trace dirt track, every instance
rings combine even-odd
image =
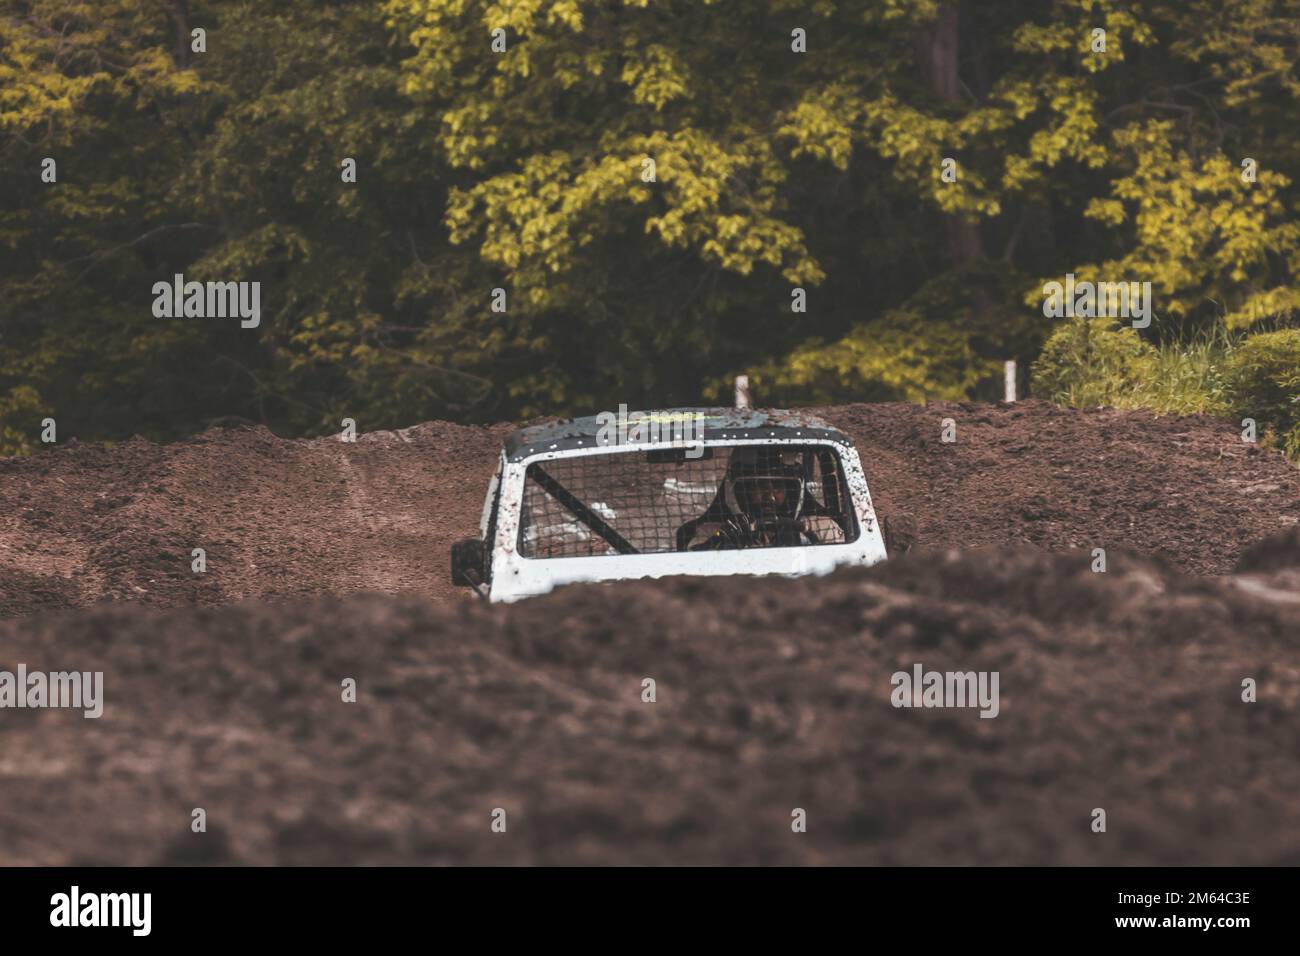
[[[488,475],[508,425],[488,430],[431,422],[408,430],[361,435],[355,445],[334,439],[282,440],[263,428],[213,430],[187,441],[163,446],[136,439],[111,448],[71,446],[30,459],[0,459],[0,487],[10,507],[0,514],[0,616],[42,608],[84,606],[105,599],[158,606],[224,604],[250,597],[271,598],[368,590],[450,596],[447,553],[453,539],[475,533]],[[208,572],[198,576],[191,571],[191,549],[206,550]]]
[[[502,439],[513,425],[484,428],[429,423],[395,432],[363,433],[355,443],[279,439],[264,429],[215,430],[169,446],[134,440],[112,448],[74,445],[28,459],[0,460],[0,618],[42,609],[86,606],[103,599],[156,606],[219,605],[247,598],[279,598],[360,591],[413,592],[438,600],[469,599],[450,587],[448,552],[452,541],[476,533],[482,498]],[[1053,550],[1124,547],[1162,552],[1187,571],[1218,574],[1230,569],[1244,546],[1300,522],[1300,472],[1278,456],[1244,444],[1229,422],[1194,417],[1157,419],[1145,414],[1064,410],[1038,401],[1013,406],[881,404],[826,408],[821,414],[855,438],[880,513],[913,515],[920,547],[970,547],[1026,543]],[[207,550],[208,573],[191,573],[193,547]],[[957,442],[939,441],[943,418],[957,422]]]
[[[676,580],[573,588],[510,607],[481,607],[445,586],[449,542],[474,531],[487,477],[506,425],[483,430],[435,423],[357,440],[281,441],[262,429],[212,432],[181,444],[65,448],[27,460],[0,460],[0,617],[0,666],[105,671],[105,717],[94,721],[66,711],[0,710],[0,863],[661,863],[1300,863],[1300,473],[1276,455],[1244,446],[1228,422],[1061,410],[1033,401],[1017,406],[851,406],[822,413],[856,438],[880,512],[915,516],[921,552],[879,567],[796,581]],[[892,709],[890,674],[920,661],[927,669],[1000,671],[1001,714],[983,721],[973,711]],[[190,573],[190,547],[208,548],[209,574]],[[507,808],[508,833],[488,831],[492,807]],[[191,808],[208,811],[209,833],[189,832]],[[808,810],[808,833],[790,833],[791,808]],[[1093,546],[1108,548],[1108,573],[1090,571]],[[340,702],[342,678],[358,679],[358,703]],[[943,417],[957,420],[957,444],[939,443]],[[1092,808],[1107,809],[1108,833],[1090,832]],[[658,681],[658,702],[641,703],[642,678]],[[1258,681],[1258,703],[1240,701],[1244,677]]]

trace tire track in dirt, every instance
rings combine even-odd
[[[391,494],[385,494],[368,449],[355,450],[352,444],[341,445],[337,461],[346,496],[346,518],[341,521],[340,534],[349,537],[355,552],[356,565],[339,585],[344,590],[359,589],[395,594],[405,590],[429,590],[433,587],[429,538],[427,532],[428,520],[423,525],[412,515],[410,502],[403,496],[395,500]]]
[[[323,438],[311,443],[314,449],[328,452],[334,459],[346,497],[346,526],[339,529],[356,564],[335,585],[340,591],[371,590],[389,593],[415,591],[444,600],[469,599],[472,595],[451,587],[449,554],[452,541],[476,532],[481,503],[503,439],[513,426],[503,425],[490,429],[459,426],[447,423],[427,423],[400,430],[363,433],[353,443]]]
[[[400,431],[362,434],[355,443],[341,443],[336,436],[312,440],[283,440],[263,428],[215,429],[185,441],[160,446],[137,438],[115,446],[68,445],[30,458],[0,461],[0,616],[87,605],[102,599],[158,606],[182,604],[219,605],[250,598],[278,599],[309,594],[416,590],[443,600],[468,599],[450,586],[450,543],[476,529],[482,497],[509,424],[486,429],[430,422]],[[207,573],[193,573],[191,551],[198,546],[206,550]]]

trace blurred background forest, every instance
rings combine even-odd
[[[332,432],[349,416],[365,431],[439,418],[470,422],[670,404],[729,403],[731,376],[748,372],[760,404],[1000,398],[1002,360],[1019,359],[1033,394],[1069,403],[1255,415],[1270,438],[1300,451],[1300,201],[1300,0],[496,0],[0,0],[0,454],[36,450],[44,416],[56,418],[61,439],[180,438],[232,417],[264,423],[281,435]],[[1140,333],[1111,322],[1044,318],[1042,286],[1071,272],[1081,279],[1152,282],[1154,321]],[[179,272],[188,280],[261,281],[262,326],[243,330],[235,319],[154,318],[152,285]],[[56,160],[57,182],[42,182],[43,159]],[[343,159],[356,159],[356,183],[342,181]],[[493,288],[506,290],[506,311],[492,311]],[[795,288],[806,290],[806,312],[793,310]],[[505,53],[492,50],[494,28],[504,29]]]

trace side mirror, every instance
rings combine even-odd
[[[887,553],[890,557],[905,553],[915,545],[917,536],[916,524],[913,516],[908,513],[896,513],[887,517],[881,516],[879,521]]]
[[[478,588],[484,581],[484,554],[482,541],[476,538],[459,540],[453,544],[451,550],[451,577],[453,585]]]

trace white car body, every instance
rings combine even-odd
[[[817,420],[788,413],[761,413],[705,410],[719,426],[705,431],[701,441],[611,444],[602,446],[590,440],[590,430],[577,429],[567,442],[547,442],[544,432],[530,443],[528,430],[518,433],[513,449],[508,441],[485,501],[479,530],[484,550],[489,548],[487,580],[478,589],[493,602],[509,602],[546,593],[563,584],[683,575],[786,575],[824,574],[842,565],[869,565],[886,558],[886,549],[859,459],[850,440]],[[521,554],[521,520],[528,467],[536,463],[579,457],[643,453],[649,448],[772,446],[796,444],[802,448],[826,446],[838,457],[856,525],[856,536],[842,543],[726,550],[532,557]],[[667,479],[662,483],[666,496],[699,496],[702,508],[716,488]],[[800,426],[763,427],[783,415]],[[612,511],[602,502],[595,502],[591,510],[608,517]]]

